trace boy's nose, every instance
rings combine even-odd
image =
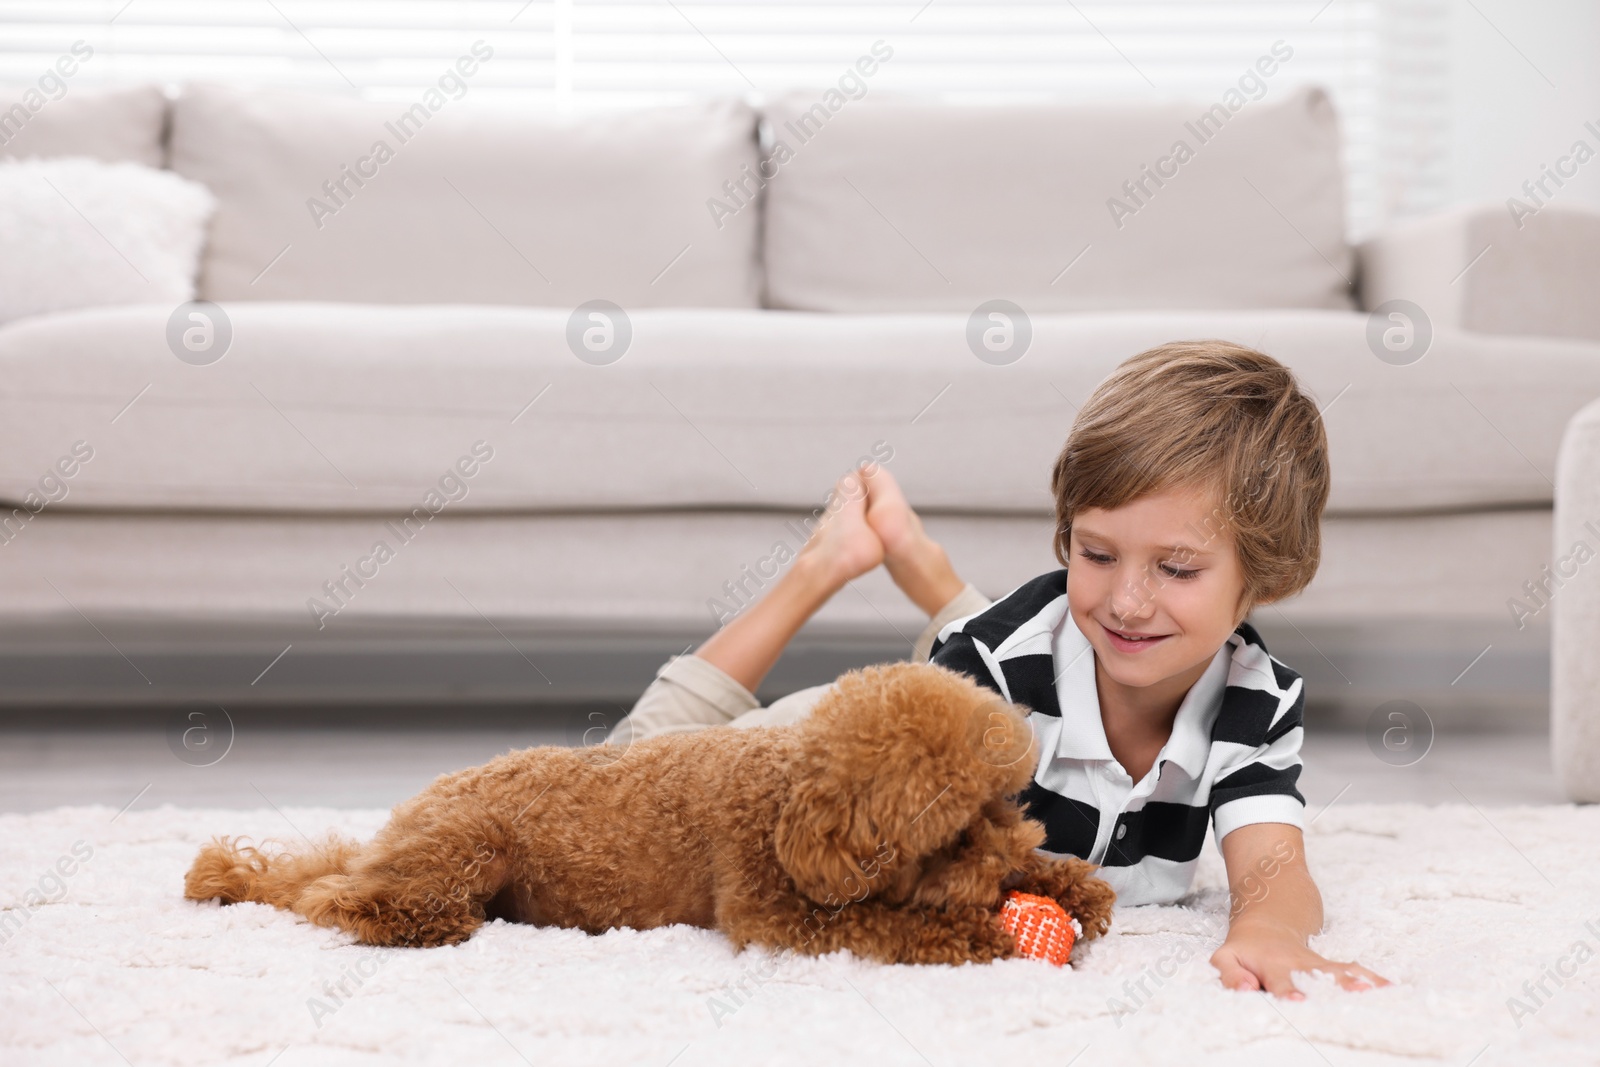
[[[1137,575],[1118,582],[1114,587],[1110,608],[1114,616],[1120,620],[1143,617],[1149,615],[1153,606],[1153,597],[1142,581],[1142,575]]]

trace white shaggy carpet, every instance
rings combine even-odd
[[[216,832],[288,838],[330,827],[365,836],[383,822],[384,812],[313,809],[242,811],[70,809],[0,818],[0,1064],[31,1064],[512,1064],[873,1064],[1072,1064],[1076,1067],[1179,1063],[1512,1065],[1600,1062],[1600,808],[1336,805],[1317,815],[1307,834],[1311,863],[1325,897],[1329,923],[1312,945],[1331,959],[1357,958],[1398,984],[1353,994],[1318,978],[1302,1003],[1222,990],[1206,960],[1225,929],[1221,863],[1209,844],[1193,896],[1182,906],[1122,909],[1106,939],[1083,946],[1075,970],[1025,960],[966,967],[881,967],[840,954],[820,959],[733,953],[717,934],[684,927],[598,936],[493,923],[461,947],[375,951],[261,905],[194,905],[179,898],[182,877],[198,844]]]

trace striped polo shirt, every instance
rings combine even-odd
[[[1095,678],[1094,652],[1068,612],[1065,568],[1030,580],[980,612],[951,622],[939,632],[929,661],[964,673],[1026,709],[1041,755],[1033,780],[1019,798],[1029,815],[1046,828],[1045,852],[1079,857],[1103,866],[1098,873],[1118,892],[1118,904],[1170,903],[1188,892],[1209,823],[1218,840],[1242,825],[1266,822],[1303,826],[1304,799],[1295,785],[1301,770],[1303,684],[1300,677],[1269,654],[1256,630],[1246,622],[1236,629],[1180,704],[1170,736],[1143,781],[1135,783],[1112,754],[1103,728]]]

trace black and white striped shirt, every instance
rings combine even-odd
[[[1103,866],[1098,874],[1116,888],[1119,904],[1170,903],[1188,892],[1209,822],[1218,841],[1241,825],[1269,822],[1303,826],[1304,799],[1295,786],[1301,770],[1303,683],[1297,674],[1270,656],[1256,630],[1247,623],[1239,625],[1180,704],[1170,736],[1145,779],[1135,784],[1110,751],[1100,714],[1092,648],[1069,613],[1064,568],[1026,582],[984,610],[946,625],[934,643],[930,661],[966,674],[1031,712],[1027,718],[1040,745],[1040,761],[1032,782],[1019,798],[1029,814],[1046,828],[1045,851],[1076,856]]]

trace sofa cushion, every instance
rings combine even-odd
[[[170,166],[210,187],[219,200],[199,287],[203,299],[474,303],[568,307],[601,298],[626,306],[754,306],[758,301],[757,219],[749,212],[714,235],[706,233],[704,198],[755,159],[755,113],[736,101],[710,101],[681,107],[560,117],[555,113],[438,96],[436,113],[420,102],[373,102],[289,90],[190,85],[174,103]]]
[[[1275,102],[1234,97],[1240,108],[1208,104],[961,106],[872,97],[848,101],[831,114],[814,94],[786,94],[764,112],[775,143],[768,172],[765,256],[770,303],[777,307],[842,312],[927,310],[967,312],[991,298],[1006,298],[1032,314],[1072,310],[1350,307],[1351,253],[1345,242],[1338,128],[1332,105],[1321,90],[1300,89]]]
[[[1174,337],[1221,337],[1262,348],[1287,362],[1324,406],[1332,453],[1332,510],[1350,512],[1549,505],[1556,449],[1565,419],[1600,392],[1600,350],[1572,341],[1439,332],[1427,357],[1406,367],[1384,364],[1365,349],[1366,317],[1349,311],[1153,312],[1038,316],[1025,358],[1004,367],[982,362],[967,347],[964,315],[828,316],[766,311],[636,310],[629,350],[608,366],[581,361],[568,346],[568,312],[553,309],[242,302],[228,305],[233,341],[222,359],[201,367],[179,360],[168,347],[169,306],[130,306],[31,318],[0,328],[0,500],[21,501],[81,439],[96,452],[60,489],[50,507],[354,512],[413,508],[465,457],[476,470],[448,507],[456,511],[633,509],[675,507],[817,507],[833,481],[861,458],[885,449],[911,500],[925,508],[1045,514],[1052,509],[1048,474],[1078,407],[1117,363]],[[479,440],[495,450],[489,463],[469,460]]]
[[[1406,300],[1419,307],[1434,328],[1451,327],[1488,333],[1551,336],[1600,341],[1600,304],[1592,296],[1600,282],[1600,211],[1548,203],[1538,210],[1514,198],[1508,203],[1477,203],[1462,205],[1390,226],[1358,247],[1361,303],[1370,311],[1392,300]]]
[[[159,86],[146,85],[112,89],[80,88],[68,81],[66,91],[57,99],[41,93],[36,85],[13,85],[0,89],[0,100],[5,102],[0,115],[0,158],[81,156],[109,162],[132,162],[154,167],[162,167],[167,100]]]

